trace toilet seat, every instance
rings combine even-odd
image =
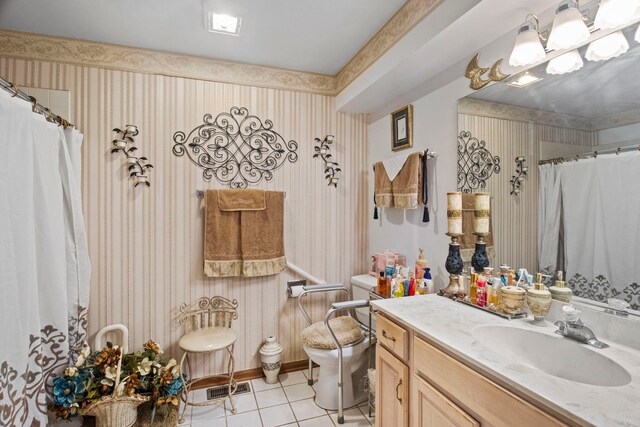
[[[329,324],[335,335],[337,340],[343,348],[353,345],[363,340],[364,334],[358,321],[349,316],[340,316],[329,320]],[[335,350],[336,346],[334,341],[326,327],[324,321],[320,321],[312,324],[303,330],[301,334],[301,339],[303,344],[312,348],[327,350]]]

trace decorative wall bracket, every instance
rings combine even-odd
[[[486,143],[484,140],[480,141],[471,135],[470,131],[462,131],[458,137],[458,163],[457,172],[458,190],[464,193],[468,194],[472,193],[476,190],[486,187],[486,182],[491,176],[494,173],[498,174],[501,169],[499,156],[493,156],[490,151],[486,149]]]
[[[333,135],[328,135],[322,140],[315,138],[314,154],[313,158],[319,157],[324,161],[325,167],[324,172],[329,186],[333,185],[336,189],[341,170],[338,163],[332,160],[330,145],[334,142],[335,138]]]
[[[513,195],[518,195],[520,192],[520,188],[522,183],[527,175],[528,167],[524,165],[526,160],[524,156],[519,156],[515,158],[516,166],[517,164],[516,171],[516,175],[512,176],[510,183],[512,188],[510,194]]]
[[[134,188],[140,184],[146,184],[149,188],[150,184],[147,173],[149,169],[153,168],[153,165],[149,163],[147,157],[137,157],[134,153],[137,149],[134,144],[134,138],[139,132],[137,126],[133,125],[126,125],[124,129],[114,128],[112,132],[116,133],[116,138],[112,142],[113,147],[111,151],[113,153],[121,152],[124,154],[128,168],[129,177],[134,180]]]
[[[298,158],[298,143],[292,140],[286,142],[281,135],[271,129],[274,124],[269,120],[262,121],[257,117],[249,114],[246,108],[232,107],[229,113],[220,113],[215,118],[210,114],[204,114],[202,125],[196,127],[187,134],[178,130],[173,137],[175,143],[171,151],[177,156],[187,155],[192,162],[203,170],[203,179],[207,181],[214,177],[222,184],[227,184],[232,188],[246,188],[251,184],[258,184],[261,180],[270,181],[273,177],[273,171],[281,167],[287,160],[294,164]]]
[[[503,80],[510,76],[509,74],[503,74],[500,69],[503,58],[494,63],[491,68],[484,68],[479,66],[478,63],[480,54],[478,53],[471,60],[466,68],[465,75],[470,81],[470,88],[477,90],[481,89],[488,85],[489,83]],[[488,72],[489,72],[487,80],[483,80],[482,76]]]

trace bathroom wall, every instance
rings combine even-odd
[[[486,147],[493,156],[499,156],[501,169],[498,174],[494,174],[488,179],[486,188],[482,190],[492,193],[494,240],[496,254],[495,265],[505,263],[515,268],[524,267],[530,271],[538,271],[538,236],[537,232],[538,210],[538,167],[540,141],[590,147],[597,144],[597,133],[577,127],[586,125],[581,120],[558,114],[465,98],[459,103],[458,131],[470,131],[473,136],[486,142]],[[519,156],[525,156],[528,175],[522,183],[518,197],[511,195],[511,179],[516,173],[516,164],[514,159]],[[518,229],[519,233],[515,235],[509,231]],[[563,126],[549,124],[562,122]]]
[[[239,300],[239,318],[234,327],[240,336],[235,348],[237,370],[259,367],[259,348],[266,335],[276,335],[284,347],[284,362],[307,359],[297,337],[305,326],[294,301],[286,298],[286,281],[297,277],[287,272],[271,277],[255,279],[207,279],[202,274],[203,219],[201,201],[195,196],[196,189],[221,187],[216,182],[204,183],[200,170],[185,157],[178,158],[171,153],[173,133],[178,130],[189,130],[200,124],[205,113],[228,112],[232,106],[243,106],[262,119],[272,119],[275,128],[286,140],[293,139],[299,143],[299,160],[276,171],[271,182],[260,184],[260,188],[286,191],[286,250],[288,259],[317,277],[333,282],[348,282],[351,276],[366,271],[367,234],[366,145],[368,129],[365,115],[336,113],[333,97],[304,93],[78,66],[70,64],[0,58],[0,75],[22,86],[71,91],[71,113],[69,118],[85,135],[83,154],[83,196],[92,265],[89,328],[91,335],[107,324],[124,323],[129,327],[131,348],[139,348],[149,338],[155,339],[172,355],[179,355],[176,344],[182,332],[175,321],[180,304],[193,301],[202,296],[220,295]],[[151,188],[134,188],[127,178],[122,156],[110,153],[111,129],[125,124],[137,124],[141,132],[135,143],[155,167],[150,174]],[[313,138],[336,134],[336,157],[344,172],[337,189],[326,185],[321,161],[312,158]],[[196,375],[225,370],[220,363],[200,358],[195,363]],[[312,317],[319,320],[335,297],[314,297]]]

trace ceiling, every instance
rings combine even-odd
[[[143,48],[295,70],[335,75],[393,15],[404,4],[405,0],[158,0],[108,0],[98,1],[76,0],[0,0],[0,28],[124,45]],[[205,9],[242,17],[241,33],[238,37],[212,33],[205,30]]]
[[[523,88],[517,88],[504,84],[516,76],[498,84],[494,84],[469,96],[471,98],[523,107],[572,115],[591,120],[604,118],[640,108],[640,80],[638,76],[638,67],[640,63],[640,44],[634,40],[634,35],[638,24],[626,28],[624,32],[630,46],[629,51],[616,58],[607,61],[595,62],[584,60],[584,66],[579,70],[565,75],[550,75],[546,73],[546,62],[528,71],[544,79]],[[588,46],[583,46],[579,50],[583,58]]]

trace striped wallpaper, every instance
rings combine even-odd
[[[472,136],[487,142],[486,147],[493,155],[499,155],[501,169],[499,174],[493,174],[487,182],[487,186],[483,191],[491,192],[493,199],[493,217],[494,241],[496,254],[495,265],[508,264],[514,268],[525,267],[532,274],[538,270],[538,240],[537,236],[538,204],[538,166],[540,141],[591,146],[595,143],[596,132],[565,128],[529,122],[467,114],[458,114],[459,132],[463,130],[471,131]],[[522,184],[519,196],[511,196],[510,180],[516,173],[515,158],[519,156],[525,156],[529,174]]]
[[[172,355],[179,356],[177,342],[183,332],[175,323],[180,303],[193,301],[202,296],[220,295],[239,300],[239,318],[234,327],[240,336],[235,348],[237,370],[260,367],[259,349],[265,336],[275,334],[284,347],[283,362],[307,359],[298,338],[305,325],[293,300],[286,298],[286,281],[297,277],[287,271],[273,277],[250,279],[211,279],[203,277],[203,210],[194,190],[221,187],[215,182],[203,183],[201,171],[185,157],[176,157],[171,153],[173,133],[178,130],[189,130],[202,123],[203,114],[226,112],[233,106],[243,106],[262,119],[272,119],[275,128],[286,140],[293,139],[299,143],[299,160],[276,171],[271,182],[260,184],[260,188],[286,191],[285,239],[287,259],[314,275],[330,282],[348,282],[351,276],[367,270],[366,115],[336,113],[333,97],[298,92],[244,86],[46,62],[0,58],[0,75],[18,85],[71,91],[71,120],[85,135],[83,154],[83,200],[88,232],[92,270],[89,329],[92,335],[105,325],[122,322],[129,327],[131,348],[140,348],[149,337],[155,339]],[[135,143],[155,167],[150,174],[151,188],[134,188],[127,177],[122,156],[110,154],[111,128],[133,123],[141,129]],[[338,188],[328,187],[324,178],[322,161],[312,158],[313,139],[327,134],[336,134],[335,151],[343,172]],[[194,375],[225,371],[220,358],[215,363],[205,358],[197,358]],[[311,310],[313,318],[319,320],[335,297],[315,297]]]

